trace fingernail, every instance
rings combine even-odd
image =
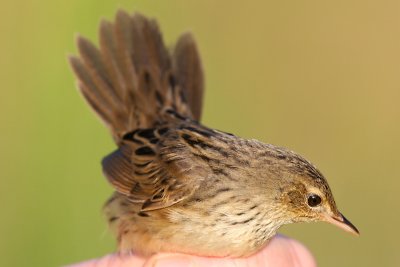
[[[155,267],[194,267],[191,260],[187,258],[177,257],[166,257],[164,258],[160,258],[156,260],[152,266]]]

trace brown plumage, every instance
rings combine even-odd
[[[163,251],[188,253],[209,256],[247,256],[265,246],[280,226],[294,222],[323,220],[331,222],[347,230],[357,233],[357,229],[339,213],[326,180],[312,164],[299,155],[286,149],[252,140],[248,140],[223,132],[207,128],[199,123],[201,115],[203,88],[203,72],[196,44],[190,34],[181,35],[172,53],[165,48],[157,23],[139,14],[130,15],[119,10],[113,23],[102,21],[100,28],[100,50],[83,37],[78,37],[79,57],[71,57],[70,62],[78,80],[78,87],[89,104],[110,130],[118,149],[103,159],[103,172],[116,191],[106,204],[105,209],[110,225],[117,237],[120,251],[132,251],[146,255]]]

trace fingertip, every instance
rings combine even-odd
[[[303,244],[296,240],[290,239],[290,244],[292,248],[294,261],[297,265],[294,266],[303,266],[316,267],[317,265],[316,261],[314,257],[308,248]]]
[[[262,253],[264,258],[271,262],[270,266],[277,266],[281,265],[286,264],[285,266],[296,266],[300,267],[303,266],[312,267],[316,267],[317,265],[314,257],[308,249],[300,242],[290,238],[281,235],[277,235],[277,236],[273,238],[263,251]],[[288,262],[291,265],[287,265]]]

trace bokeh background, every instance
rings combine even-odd
[[[0,139],[0,266],[58,266],[101,256],[114,250],[114,241],[108,232],[100,210],[111,189],[101,174],[100,159],[115,148],[106,130],[93,115],[75,89],[75,83],[66,59],[68,54],[75,53],[74,38],[78,32],[96,41],[99,18],[112,18],[118,8],[140,12],[158,19],[167,43],[171,44],[182,31],[191,30],[195,35],[202,53],[207,85],[203,121],[207,125],[243,136],[288,147],[299,152],[315,163],[328,178],[340,209],[362,232],[358,239],[324,223],[302,224],[283,227],[282,232],[303,242],[314,254],[320,266],[400,266],[400,256],[398,246],[400,219],[400,161],[400,2],[384,0],[292,1],[173,0],[165,1],[101,1],[93,0],[79,1],[22,0],[1,2],[0,17],[0,120],[1,124]]]

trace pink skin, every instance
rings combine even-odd
[[[69,266],[70,267],[262,267],[267,267],[271,266],[278,267],[299,267],[303,266],[312,267],[317,267],[315,260],[309,251],[299,242],[280,235],[272,239],[270,243],[261,251],[247,258],[238,259],[216,258],[210,258],[179,254],[161,253],[153,256],[147,259],[133,255],[129,256],[120,256],[116,254],[108,255],[101,258]]]

